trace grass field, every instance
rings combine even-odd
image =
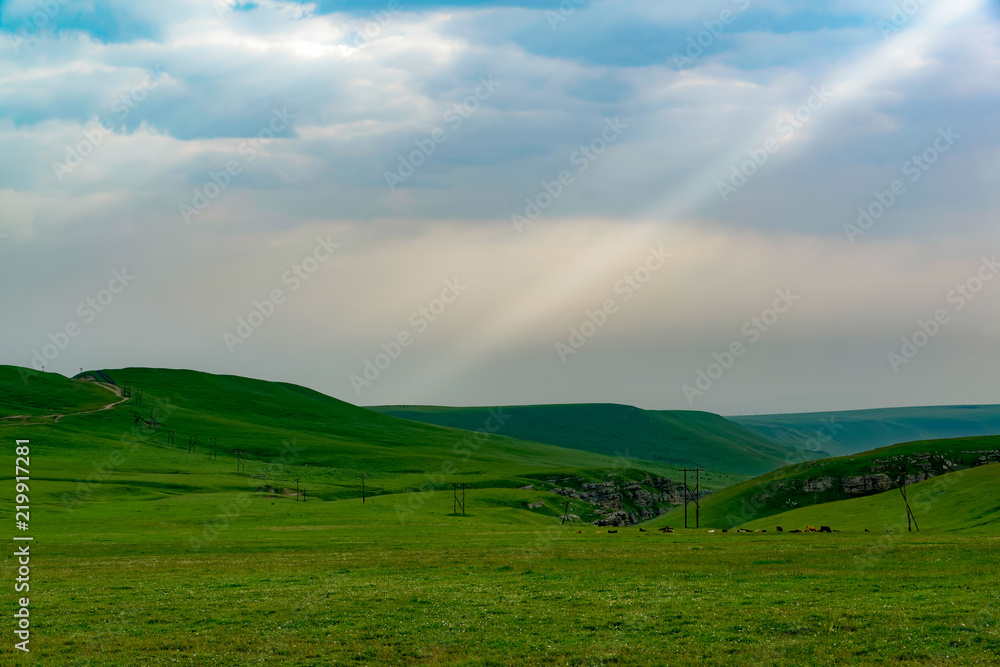
[[[628,526],[614,534],[585,523],[561,526],[564,499],[546,491],[545,479],[569,475],[592,479],[678,473],[674,467],[537,443],[410,422],[367,411],[298,387],[182,371],[129,369],[108,374],[145,392],[141,407],[133,402],[55,420],[45,407],[35,421],[0,421],[3,469],[0,521],[13,530],[13,439],[31,440],[31,654],[12,657],[12,639],[0,646],[1,664],[96,666],[173,665],[757,665],[996,664],[999,660],[996,524],[949,533],[929,519],[924,534],[746,534],[694,531],[667,534]],[[83,384],[42,376],[38,391],[59,393],[68,413],[92,407],[92,401],[66,402]],[[968,472],[968,487],[984,498],[998,498],[992,466]],[[10,548],[0,560],[0,582],[12,585],[18,565]],[[469,481],[465,514],[455,512],[451,481]],[[229,448],[248,449],[247,470],[238,474]],[[154,429],[134,422],[133,409],[147,420],[155,409],[162,425]],[[309,491],[305,503],[294,500],[295,478]],[[743,479],[718,475],[709,482],[719,488]],[[207,457],[206,445],[219,437],[218,461]],[[188,434],[199,436],[198,453],[188,454]],[[360,499],[360,472],[374,497]],[[585,503],[574,502],[572,511],[590,520]],[[175,429],[175,443],[166,443],[166,430]]]
[[[331,503],[285,501],[286,514],[269,505],[234,520],[225,535],[198,554],[185,549],[182,527],[130,533],[110,524],[71,536],[43,532],[35,550],[39,564],[33,610],[36,626],[34,664],[131,666],[136,665],[762,665],[997,664],[1000,654],[995,576],[1000,539],[951,535],[900,536],[887,545],[865,535],[643,534],[631,527],[616,534],[545,530],[553,525],[507,525],[476,506],[474,518],[439,515],[417,530],[383,528],[360,507],[330,509]]]

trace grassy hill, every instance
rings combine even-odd
[[[573,404],[568,405],[508,406],[500,408],[473,407],[463,408],[420,406],[384,406],[370,408],[381,413],[420,422],[471,430],[481,428],[490,419],[491,411],[499,410],[510,418],[502,426],[502,434],[517,438],[599,453],[660,462],[680,467],[698,467],[737,474],[754,475],[772,470],[789,462],[790,448],[714,414],[695,411],[648,411],[629,406],[610,404]]]
[[[1000,461],[1000,436],[926,441],[899,444],[854,455],[809,462],[786,467],[727,488],[701,501],[701,526],[713,528],[730,528],[798,508],[879,493],[895,486],[903,469],[911,483],[945,473]],[[683,510],[678,508],[650,522],[654,525],[683,525]]]
[[[921,531],[935,533],[954,531],[1000,532],[1000,463],[945,474],[907,487],[907,498]],[[804,507],[750,522],[743,527],[750,529],[762,529],[774,530],[775,525],[788,529],[827,525],[836,530],[862,532],[866,529],[880,533],[888,531],[899,533],[907,531],[906,511],[902,497],[897,489],[875,495]]]
[[[81,374],[132,387],[133,398],[108,410],[89,412],[95,406],[118,400],[114,393],[89,381],[40,373],[25,390],[15,369],[0,376],[0,395],[16,396],[18,392],[39,392],[27,405],[44,405],[43,414],[58,406],[62,418],[39,416],[31,422],[0,421],[0,435],[27,432],[37,442],[32,453],[45,462],[45,482],[37,486],[42,498],[70,511],[86,505],[87,511],[76,515],[78,520],[99,507],[94,503],[121,500],[161,502],[160,511],[175,507],[180,512],[212,502],[213,495],[249,492],[286,498],[299,485],[312,498],[324,501],[359,501],[363,490],[409,517],[428,518],[432,495],[451,498],[452,484],[467,484],[481,507],[503,507],[522,514],[554,517],[565,511],[563,498],[548,492],[557,487],[579,489],[584,484],[647,485],[646,477],[680,479],[676,467],[485,433],[477,433],[399,419],[350,404],[300,386],[183,370],[131,368]],[[704,487],[717,490],[742,478],[718,473],[706,476]],[[571,511],[588,520],[598,518],[589,502],[573,501]],[[245,470],[237,474],[236,449],[245,450]],[[628,499],[626,510],[636,510],[636,504]],[[526,503],[537,505],[529,513]]]
[[[79,380],[70,380],[59,374],[41,372],[12,366],[0,365],[0,419],[25,416],[32,417],[61,414],[72,411],[96,410],[119,399],[114,392],[91,381]]]
[[[771,439],[807,450],[819,448],[836,456],[851,454],[899,443],[925,440],[992,435],[1000,435],[1000,405],[968,405],[900,408],[832,412],[727,417],[732,421]]]
[[[564,487],[573,479],[638,479],[647,474],[677,475],[671,466],[395,419],[291,385],[184,371],[127,369],[108,371],[105,380],[129,384],[144,397],[92,413],[93,400],[69,401],[86,383],[43,375],[40,415],[28,420],[0,420],[5,488],[13,489],[14,439],[30,439],[31,553],[31,663],[41,665],[277,665],[303,667],[320,664],[427,665],[680,664],[757,665],[996,664],[1000,652],[995,591],[995,540],[974,534],[901,535],[885,550],[878,536],[856,532],[820,536],[641,531],[637,526],[612,530],[558,521],[566,499],[549,492],[551,478]],[[0,578],[13,583],[22,566],[12,547],[0,559]],[[466,515],[454,512],[451,481],[470,481]],[[0,504],[0,518],[15,531],[13,497]],[[246,471],[236,472],[234,448],[247,449]],[[361,472],[376,496],[360,502]],[[294,500],[295,479],[309,491],[305,503]],[[49,413],[54,395],[63,395],[60,413]],[[856,557],[881,548],[861,569]],[[190,436],[197,436],[197,453],[188,453]],[[217,437],[218,459],[206,455]],[[580,501],[570,501],[575,514],[586,509]],[[7,373],[3,385],[22,380]]]

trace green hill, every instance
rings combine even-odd
[[[482,428],[490,420],[491,411],[499,410],[509,417],[500,432],[511,437],[599,453],[659,462],[681,467],[698,467],[737,474],[755,475],[772,470],[798,458],[790,458],[792,449],[714,414],[695,411],[649,411],[629,406],[610,404],[573,404],[568,405],[508,406],[500,408],[473,407],[463,408],[420,406],[384,406],[370,408],[381,413],[420,422],[470,430]]]
[[[130,368],[83,373],[78,380],[45,373],[25,388],[16,369],[0,375],[0,395],[40,392],[25,404],[60,407],[60,419],[42,415],[30,420],[0,421],[0,435],[33,439],[32,457],[44,462],[45,481],[32,486],[36,496],[72,512],[81,506],[102,516],[100,504],[122,499],[167,503],[161,507],[181,514],[212,501],[213,495],[246,492],[287,497],[298,485],[312,498],[325,501],[360,501],[364,474],[364,494],[426,521],[431,507],[449,505],[453,484],[466,484],[480,508],[500,508],[525,515],[554,517],[565,510],[566,498],[550,491],[611,499],[632,515],[651,516],[676,489],[667,482],[682,477],[676,467],[486,433],[477,433],[400,419],[362,408],[296,385],[181,370]],[[132,390],[132,398],[107,410],[90,411],[117,399],[114,393],[86,379],[95,377]],[[602,517],[592,502],[573,495],[571,511],[587,521]],[[717,490],[742,478],[718,473],[705,475],[702,486]],[[659,506],[648,494],[661,494]],[[598,490],[582,488],[587,484],[601,486]]]
[[[700,501],[701,526],[711,528],[730,528],[798,508],[875,494],[895,488],[904,470],[910,483],[946,473],[1000,461],[1000,436],[911,442],[882,448],[854,455],[804,463],[786,467],[722,490]],[[654,520],[653,525],[683,525],[683,509],[675,509]]]
[[[968,405],[897,408],[832,412],[727,417],[732,421],[771,439],[808,451],[818,448],[836,456],[851,454],[899,443],[926,440],[993,435],[1000,435],[1000,405]]]
[[[59,374],[42,372],[12,366],[0,365],[0,419],[57,415],[72,411],[97,410],[118,400],[117,395],[111,390],[89,380],[70,380]]]
[[[1000,465],[992,464],[947,474],[914,484],[907,488],[907,498],[920,530],[927,532],[967,531],[1000,533]],[[905,506],[899,490],[894,489],[876,495],[805,507],[750,522],[744,528],[773,530],[778,524],[786,530],[827,525],[835,530],[862,532],[867,529],[879,533],[901,533],[908,530]]]

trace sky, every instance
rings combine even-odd
[[[298,383],[359,405],[404,404],[486,405],[591,402],[744,414],[905,406],[1000,403],[1000,235],[996,230],[1000,201],[1000,3],[980,0],[710,0],[334,1],[226,0],[17,0],[0,2],[0,362],[61,373],[132,366],[183,368]]]

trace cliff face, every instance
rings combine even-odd
[[[603,516],[593,523],[599,526],[627,526],[654,518],[683,503],[684,499],[683,485],[666,478],[656,477],[647,474],[642,480],[632,480],[620,482],[587,482],[580,480],[579,489],[569,486],[555,487],[550,491],[565,497],[583,501],[594,505]],[[712,492],[703,490],[700,497],[704,497]]]
[[[969,450],[951,451],[947,456],[932,452],[890,456],[873,460],[860,467],[844,469],[843,461],[810,461],[793,476],[762,483],[752,490],[739,509],[730,515],[732,525],[763,515],[771,514],[798,507],[881,493],[897,488],[901,482],[900,471],[906,470],[906,484],[913,484],[963,469],[1000,462],[1000,450]]]

